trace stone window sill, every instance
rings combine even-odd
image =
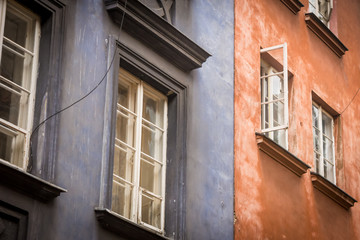
[[[339,58],[343,56],[348,49],[347,49],[341,41],[335,36],[327,26],[318,19],[314,13],[306,13],[305,16],[305,21],[309,29],[312,31],[327,45]]]
[[[287,7],[295,14],[297,14],[304,5],[298,0],[281,0],[282,3]]]
[[[0,183],[3,185],[20,192],[28,196],[43,202],[47,202],[53,199],[58,196],[63,192],[67,192],[67,190],[57,186],[42,179],[24,171],[21,169],[3,160],[0,160]]]
[[[185,71],[189,71],[200,67],[210,55],[199,46],[179,31],[173,26],[144,5],[139,1],[128,1],[125,9],[125,0],[104,0],[106,8],[111,18],[117,25],[121,24],[123,14],[125,11],[123,26],[123,30],[146,44],[156,52],[167,58],[172,63]]]
[[[258,146],[259,149],[284,166],[285,167],[294,173],[298,176],[301,177],[302,174],[306,173],[310,166],[305,163],[296,157],[285,149],[280,146],[272,140],[265,136],[264,134],[260,133],[256,133],[256,137]]]
[[[108,230],[120,235],[121,237],[125,237],[126,239],[135,240],[141,240],[145,239],[150,240],[168,240],[170,239],[158,233],[147,228],[137,224],[125,218],[124,218],[108,209],[104,208],[95,208],[95,214],[98,221],[100,222],[101,226]]]
[[[332,199],[347,210],[354,205],[357,201],[338,187],[320,175],[314,172],[311,172],[311,179],[314,187],[330,198]]]

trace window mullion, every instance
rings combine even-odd
[[[3,40],[4,30],[5,23],[6,9],[6,4],[7,4],[6,0],[2,1],[0,1],[0,33],[0,61],[1,63],[2,51]]]
[[[269,106],[269,111],[268,115],[269,117],[268,121],[269,125],[269,128],[273,128],[274,127],[273,110],[273,103],[270,103]],[[272,78],[268,78],[268,96],[269,102],[272,102],[273,100],[273,82]],[[273,131],[268,133],[271,139],[275,138],[273,137],[274,133]]]
[[[131,217],[132,215],[132,220],[138,223],[139,212],[141,212],[140,208],[141,200],[141,192],[139,187],[140,183],[140,168],[141,151],[142,119],[143,97],[143,85],[141,81],[138,85],[137,92],[137,96],[136,111],[137,115],[136,122],[136,132],[135,149],[136,147],[134,166],[134,186],[132,202],[133,202],[132,206]]]
[[[163,161],[162,170],[162,184],[161,195],[162,199],[161,204],[161,223],[160,225],[161,227],[162,232],[164,228],[165,204],[165,194],[166,186],[165,188],[166,182],[166,160],[167,132],[167,123],[168,125],[167,118],[167,108],[168,110],[167,103],[167,98],[164,102],[163,121],[163,130],[164,128],[163,136],[163,140],[162,144],[163,146],[162,151],[163,149],[162,156],[162,163]]]
[[[324,155],[323,134],[322,117],[322,109],[320,105],[318,109],[319,114],[318,123],[318,124],[320,132],[319,136],[320,140],[320,149],[319,170],[319,174],[322,176],[324,176],[324,170],[325,166],[324,159]]]

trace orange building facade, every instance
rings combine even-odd
[[[357,202],[360,198],[360,94],[357,94],[360,87],[360,1],[346,0],[299,0],[237,0],[235,4],[235,96],[234,145],[235,157],[234,161],[235,191],[234,207],[235,211],[234,228],[236,239],[360,239],[360,206]]]

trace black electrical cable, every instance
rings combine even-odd
[[[30,136],[30,141],[29,139],[30,145],[30,156],[29,161],[33,162],[32,161],[32,138],[34,133],[45,123],[50,119],[64,111],[72,107],[86,98],[96,90],[101,84],[105,79],[111,68],[114,62],[116,54],[117,51],[115,50],[113,55],[109,66],[106,71],[104,75],[95,87],[90,91],[82,97],[69,105],[66,107],[58,111],[46,118],[35,127]],[[119,33],[118,38],[119,39],[121,33],[125,15],[126,10],[127,6],[127,0],[125,0],[124,9],[120,25]],[[31,171],[32,167],[32,164],[29,164],[28,167],[27,172]]]
[[[360,86],[357,91],[349,103],[345,108],[340,114],[341,115],[346,111],[349,106],[353,101],[357,95],[360,89]]]

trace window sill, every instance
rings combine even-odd
[[[258,146],[258,148],[275,160],[294,173],[298,176],[301,177],[302,174],[306,173],[310,166],[305,163],[296,157],[285,149],[280,146],[272,140],[265,136],[264,134],[256,132],[256,138]]]
[[[147,239],[148,240],[169,240],[169,238],[163,236],[156,232],[135,223],[125,218],[124,218],[108,209],[99,208],[95,208],[95,214],[98,221],[100,222],[101,226],[108,230],[118,234],[123,237],[126,237],[126,239],[137,240]]]
[[[296,15],[304,5],[298,0],[281,0],[282,3],[287,7]]]
[[[21,169],[3,160],[0,160],[0,183],[5,186],[9,187],[24,194],[43,202],[47,202],[57,197],[63,192],[67,192],[67,190],[57,186],[42,179],[24,171]]]
[[[339,58],[341,57],[346,53],[344,52],[349,50],[344,46],[344,45],[331,31],[327,26],[319,20],[314,13],[306,13],[305,16],[305,21],[309,29],[313,31]]]
[[[311,179],[314,187],[330,198],[332,199],[347,210],[354,205],[357,201],[338,187],[320,175],[314,172],[311,172]]]
[[[123,30],[127,32],[145,43],[154,50],[169,60],[175,65],[186,71],[189,71],[200,67],[210,55],[204,50],[179,31],[172,25],[156,14],[151,10],[145,6],[139,1],[128,1],[125,10],[125,0],[105,0],[105,5],[108,12],[114,22],[120,26],[124,11],[126,13],[124,19],[123,26]]]

